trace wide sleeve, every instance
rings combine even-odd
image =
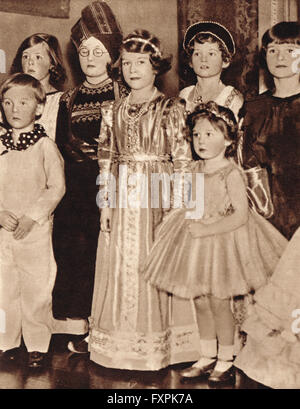
[[[46,177],[46,185],[44,189],[42,189],[40,196],[32,205],[26,213],[27,216],[38,223],[50,218],[55,209],[65,193],[65,186],[64,163],[63,159],[55,143],[47,137],[43,141],[43,148],[44,170]]]
[[[240,140],[238,150],[238,162],[240,166],[244,168],[247,181],[247,193],[250,207],[259,214],[266,218],[270,218],[274,213],[274,209],[270,189],[268,169],[268,156],[266,151],[266,147],[264,143],[265,135],[263,130],[265,121],[261,121],[261,114],[254,108],[253,104],[248,105],[249,109],[247,109],[247,104],[242,107],[240,123]]]
[[[117,161],[118,151],[116,141],[116,136],[114,135],[113,126],[114,101],[110,101],[103,104],[101,108],[101,112],[102,118],[100,132],[99,136],[98,155],[98,161],[100,173],[106,172],[104,173],[111,172],[113,163]]]
[[[182,173],[190,172],[192,156],[190,143],[188,140],[188,131],[186,123],[185,105],[179,100],[175,100],[171,106],[169,111],[166,129],[168,136],[171,149],[171,155],[174,166],[174,171]]]

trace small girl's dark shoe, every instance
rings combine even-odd
[[[180,374],[182,378],[182,381],[198,378],[204,377],[208,377],[212,372],[215,366],[216,362],[216,360],[214,360],[214,361],[207,365],[202,366],[200,367],[192,366],[188,368],[181,371]]]
[[[209,384],[215,385],[218,384],[230,384],[234,385],[236,380],[235,373],[235,369],[232,365],[229,369],[223,372],[216,370],[213,371],[210,375],[208,379]]]

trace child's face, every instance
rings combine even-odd
[[[286,43],[281,44],[277,44],[273,42],[273,43],[268,44],[266,52],[266,60],[268,68],[271,74],[276,78],[287,78],[295,76],[299,77],[299,69],[297,61],[299,61],[300,51],[300,46],[295,44],[290,44]]]
[[[223,69],[228,67],[230,63],[224,63],[221,50],[219,48],[218,43],[214,42],[205,42],[202,44],[195,42],[194,46],[194,50],[192,56],[190,65],[193,70],[197,76],[205,78],[212,77],[220,77]]]
[[[43,106],[37,102],[34,92],[32,88],[28,86],[21,86],[17,85],[7,90],[3,96],[2,104],[7,121],[12,128],[24,131],[24,132],[34,124],[36,116],[41,114],[43,110]]]
[[[193,143],[194,149],[198,156],[202,159],[208,160],[218,158],[223,158],[225,154],[225,150],[227,146],[228,146],[232,143],[225,139],[224,135],[220,129],[215,125],[213,126],[211,122],[206,118],[199,118],[196,122],[193,131]]]
[[[97,78],[101,79],[102,77],[107,75],[107,64],[111,62],[110,54],[104,45],[101,41],[94,37],[89,37],[88,39],[83,41],[80,46],[78,51],[79,55],[79,59],[81,68],[86,77],[91,78],[97,79]]]
[[[124,78],[127,83],[131,89],[138,90],[153,86],[155,79],[156,73],[150,61],[149,54],[142,53],[138,53],[123,51],[122,56],[122,70]]]
[[[22,58],[22,68],[23,72],[32,76],[40,81],[50,77],[49,70],[51,66],[51,62],[49,54],[47,50],[47,45],[43,43],[39,43],[23,51]]]

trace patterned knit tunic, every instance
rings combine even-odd
[[[96,197],[98,190],[96,181],[99,171],[97,160],[98,139],[101,121],[101,106],[104,101],[115,99],[112,80],[108,79],[96,87],[88,88],[83,84],[66,92],[62,97],[57,122],[57,135],[56,142],[65,160],[66,178],[66,195],[57,210],[54,225],[54,250],[58,268],[57,278],[53,294],[53,310],[55,318],[87,318],[90,313],[95,266],[96,251],[99,232],[99,210],[96,204]]]

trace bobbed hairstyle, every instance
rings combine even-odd
[[[187,124],[190,132],[189,133],[188,140],[192,143],[193,135],[193,130],[195,126],[197,121],[201,119],[207,119],[211,124],[214,128],[220,130],[223,134],[226,140],[232,143],[226,147],[225,153],[225,157],[235,156],[237,150],[239,134],[238,136],[238,126],[235,117],[234,113],[228,108],[221,106],[217,104],[213,101],[209,101],[208,103],[203,103],[196,106],[194,112],[188,115],[187,120]]]
[[[18,49],[10,70],[10,74],[18,73],[19,72],[23,72],[22,63],[22,58],[23,52],[29,48],[34,46],[38,44],[44,44],[50,58],[50,63],[51,65],[49,69],[50,76],[49,80],[50,84],[57,88],[61,86],[65,82],[66,76],[66,72],[63,63],[62,54],[60,46],[58,40],[55,36],[43,33],[37,33],[30,36],[24,40],[21,44]]]
[[[283,44],[295,44],[300,45],[300,24],[297,22],[285,22],[285,21],[276,24],[269,29],[265,32],[262,38],[262,49],[265,56],[267,47],[270,43]]]
[[[21,86],[31,88],[33,91],[38,104],[45,104],[46,100],[46,94],[43,87],[40,82],[29,74],[20,73],[16,73],[7,78],[1,86],[0,91],[0,100],[3,101],[6,92],[10,89],[17,86]]]
[[[110,71],[110,75],[115,79],[119,78],[122,74],[122,53],[123,51],[135,53],[149,54],[149,58],[154,70],[155,70],[157,76],[161,75],[165,73],[171,69],[172,56],[164,56],[161,48],[161,44],[159,39],[153,34],[146,30],[141,29],[137,29],[131,33],[124,39],[120,48],[120,56],[116,62],[111,67]]]
[[[266,85],[270,90],[275,88],[273,77],[269,71],[266,60],[266,54],[268,45],[272,43],[277,44],[291,44],[300,45],[300,24],[297,22],[288,22],[284,21],[274,25],[265,32],[262,38],[262,46],[260,51],[259,58],[260,64],[264,71],[264,77]]]

